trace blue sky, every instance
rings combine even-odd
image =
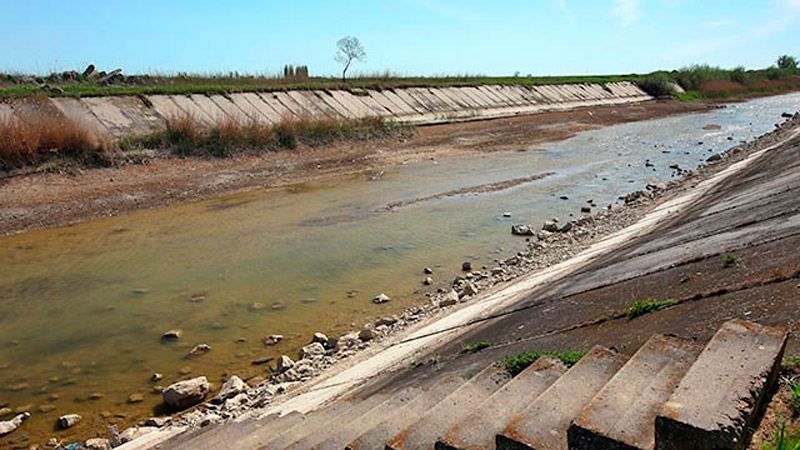
[[[336,39],[348,34],[362,39],[368,59],[352,68],[357,72],[381,72],[385,70],[407,75],[464,74],[508,75],[514,73],[548,75],[644,72],[702,62],[730,67],[740,64],[750,68],[768,66],[780,53],[800,54],[800,0],[363,0],[0,0],[0,71],[45,73],[53,70],[80,69],[90,62],[105,70],[120,67],[127,73],[160,72],[278,72],[284,63],[307,64],[313,74],[335,74],[340,68],[333,58]]]

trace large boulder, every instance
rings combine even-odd
[[[72,427],[82,420],[82,416],[75,414],[69,414],[58,417],[58,424],[59,428],[63,429],[67,429]]]
[[[511,226],[511,232],[513,235],[524,236],[530,236],[534,235],[534,231],[527,225],[521,224],[516,224]]]
[[[544,231],[550,232],[554,232],[558,231],[558,226],[556,222],[552,220],[548,220],[544,222],[542,229]]]
[[[190,407],[202,402],[210,390],[210,386],[206,377],[202,376],[196,378],[175,383],[167,387],[162,393],[163,399],[165,404],[175,409],[182,410]]]
[[[301,348],[300,359],[310,358],[311,357],[320,355],[324,355],[326,350],[322,344],[318,342],[315,342]]]
[[[240,377],[233,375],[223,384],[219,392],[216,396],[213,401],[217,403],[220,403],[241,393],[246,391],[249,387]]]
[[[278,360],[276,371],[278,374],[285,372],[293,367],[295,363],[292,359],[285,355],[282,355]]]

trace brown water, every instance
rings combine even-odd
[[[466,259],[477,267],[513,253],[525,244],[508,233],[511,223],[540,223],[551,216],[568,217],[591,199],[604,206],[620,195],[672,177],[671,163],[691,169],[711,154],[770,130],[782,111],[798,110],[799,94],[750,101],[706,114],[693,114],[622,125],[588,132],[542,149],[425,162],[390,168],[377,182],[364,175],[341,177],[274,190],[264,190],[0,238],[0,403],[34,413],[22,429],[0,440],[0,446],[41,442],[52,436],[67,440],[103,434],[109,422],[126,425],[152,415],[160,400],[148,379],[154,371],[165,374],[162,386],[189,376],[207,375],[213,383],[232,373],[247,377],[265,374],[264,367],[250,365],[253,359],[285,353],[293,355],[316,330],[335,335],[354,329],[367,321],[424,300],[424,293],[448,283]],[[69,413],[80,413],[85,419],[70,431],[55,431],[56,417]],[[160,334],[174,327],[184,331],[177,343],[161,343]],[[201,342],[212,346],[208,354],[187,360],[189,348]],[[434,267],[436,284],[430,288],[421,286],[423,266]],[[265,347],[260,340],[268,334],[283,334],[288,338],[276,347]],[[372,305],[371,298],[382,291],[394,299],[386,305]],[[131,393],[145,394],[143,403],[126,403]],[[702,130],[708,124],[720,124],[721,130]],[[475,186],[491,187],[468,193]],[[646,158],[656,167],[644,167]]]

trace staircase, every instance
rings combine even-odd
[[[784,329],[763,326],[738,319],[724,323],[705,347],[685,338],[667,335],[652,336],[630,359],[606,347],[594,347],[569,370],[558,360],[543,357],[514,377],[495,364],[468,378],[452,374],[443,376],[425,388],[412,386],[389,393],[379,392],[365,398],[342,398],[309,414],[294,413],[242,424],[237,438],[220,440],[218,436],[202,434],[176,448],[314,449],[321,450],[409,450],[426,449],[447,450],[512,449],[555,450],[570,449],[583,450],[652,449],[663,450],[740,448],[749,438],[747,434],[757,420],[776,380],[789,333]]]

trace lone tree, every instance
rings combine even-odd
[[[346,72],[354,61],[362,61],[366,57],[366,53],[358,38],[351,36],[346,36],[337,41],[337,46],[338,50],[335,56],[335,60],[344,66],[342,73],[342,81],[346,81]]]

